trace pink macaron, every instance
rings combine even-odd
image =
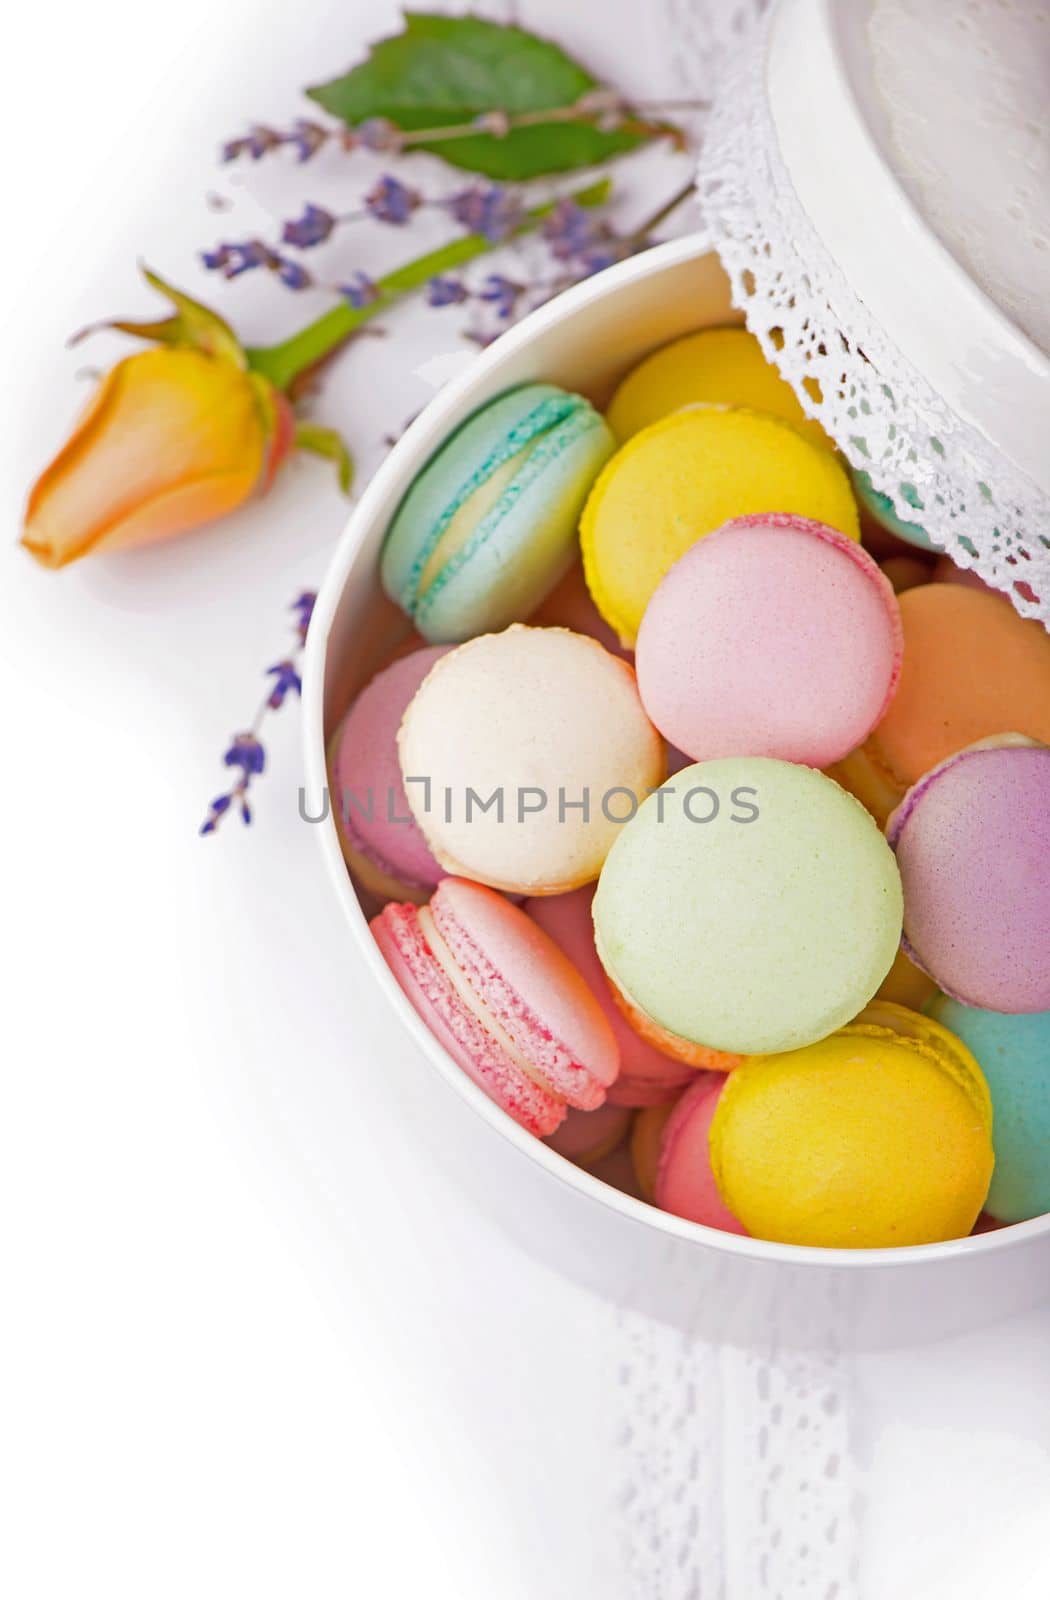
[[[377,674],[358,695],[336,733],[330,749],[331,803],[346,861],[363,885],[377,895],[408,898],[422,904],[445,874],[430,851],[408,805],[398,759],[397,734],[405,710],[435,662],[448,653],[450,646],[431,646],[400,657]]]
[[[471,1079],[528,1131],[544,1137],[561,1125],[569,1107],[592,1111],[602,1105],[619,1069],[619,1050],[611,1026],[589,987],[557,945],[519,908],[491,889],[465,880],[445,878],[426,905],[390,904],[371,922],[373,934],[391,970],[422,1019]]]
[[[669,1101],[695,1077],[695,1069],[662,1053],[633,1029],[616,1002],[596,951],[591,910],[595,886],[588,885],[568,894],[528,899],[523,908],[570,960],[587,983],[603,1011],[619,1044],[621,1072],[609,1091],[609,1101],[623,1107],[643,1107]]]
[[[771,757],[821,768],[843,757],[863,741],[888,707],[900,673],[903,632],[891,583],[859,544],[821,523],[783,513],[738,517],[691,547],[666,574],[646,608],[637,639],[636,660],[639,694],[650,718],[669,741],[696,760],[742,755]]]
[[[726,1080],[722,1074],[704,1072],[682,1096],[672,1111],[662,1134],[654,1191],[655,1205],[673,1214],[727,1232],[746,1235],[746,1230],[726,1207],[716,1185],[710,1162],[709,1135],[718,1101]]]
[[[887,838],[896,855],[904,891],[904,951],[949,996],[967,1005],[1000,1012],[1023,1013],[1050,1010],[1050,747],[1015,735],[1005,735],[972,745],[935,766],[912,786],[887,822]]]
[[[575,1164],[586,1167],[597,1163],[619,1146],[626,1136],[631,1125],[632,1114],[629,1108],[608,1101],[594,1111],[569,1110],[561,1124],[546,1140],[550,1147]]]

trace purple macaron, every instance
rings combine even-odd
[[[972,745],[930,770],[908,792],[887,823],[887,838],[896,855],[904,890],[904,950],[950,996],[968,1005],[1008,1014],[1050,1010],[1050,748],[1013,734]]]

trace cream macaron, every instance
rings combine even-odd
[[[436,663],[407,709],[399,734],[399,759],[409,806],[434,856],[448,872],[507,891],[533,895],[562,893],[595,880],[621,828],[665,776],[665,746],[642,708],[632,667],[590,638],[566,629],[514,625],[501,633],[484,635],[461,645]]]

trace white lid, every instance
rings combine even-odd
[[[938,73],[929,62],[928,109],[914,113],[918,80],[895,52],[918,47],[924,31],[949,31],[957,25],[953,7],[926,5],[918,11],[899,0],[778,0],[768,37],[765,81],[780,151],[799,199],[816,231],[858,296],[905,357],[945,400],[1039,486],[1050,493],[1050,361],[942,241],[947,234],[961,256],[973,221],[966,216],[966,160],[975,138],[997,142],[983,169],[982,192],[973,193],[970,214],[988,208],[987,182],[1017,159],[1005,116],[979,126],[976,115],[956,127],[957,167],[932,168],[933,153],[946,151],[946,130],[970,90],[975,59],[1003,69],[1003,44],[1022,50],[1026,29],[999,34],[997,63],[981,49],[981,9],[966,7],[973,51],[936,51]],[[1050,297],[1050,251],[1042,250],[1043,290],[1004,282],[1002,269],[990,279],[1002,296],[1031,309],[1037,327]],[[1045,59],[1050,29],[1038,22],[1040,7],[1029,5],[1020,16],[1032,18],[1031,63]],[[1046,138],[1021,93],[1016,107],[1019,136],[1028,122],[1030,143]],[[987,28],[1002,27],[1003,9],[997,6],[988,12]],[[1025,269],[1041,258],[1029,249],[1016,252]],[[1050,82],[1043,81],[1044,103],[1050,105]],[[940,238],[931,225],[930,211],[938,215]]]
[[[1033,189],[1043,155],[1050,164],[1050,136],[1040,68],[1022,70],[1026,48],[1050,50],[1041,31],[1049,0],[834,0],[775,0],[768,17],[727,56],[703,140],[698,185],[705,222],[749,327],[813,416],[905,521],[919,524],[935,546],[1006,594],[1020,612],[1050,621],[1050,360],[1028,332],[1042,336],[1047,286],[1026,283],[1033,263],[1050,263],[1044,244],[1050,200]],[[984,249],[1001,198],[1022,212],[1008,223],[1021,247]],[[946,33],[961,20],[978,31],[976,48],[959,49]],[[975,123],[954,135],[966,97],[973,99]],[[1001,36],[994,29],[1000,16],[1012,24]]]

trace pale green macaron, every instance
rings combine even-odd
[[[713,1049],[747,1055],[795,1049],[819,1040],[851,1020],[875,994],[899,949],[903,909],[901,882],[894,857],[870,814],[839,785],[814,769],[769,758],[736,757],[702,762],[681,770],[645,802],[621,831],[606,861],[593,905],[597,950],[612,982],[660,1027]]]
[[[578,554],[577,523],[591,485],[614,448],[614,440],[602,417],[585,398],[549,384],[533,383],[510,390],[481,407],[450,436],[414,479],[392,520],[381,555],[381,578],[387,594],[410,615],[418,631],[431,643],[458,642],[526,620],[563,576]]]

